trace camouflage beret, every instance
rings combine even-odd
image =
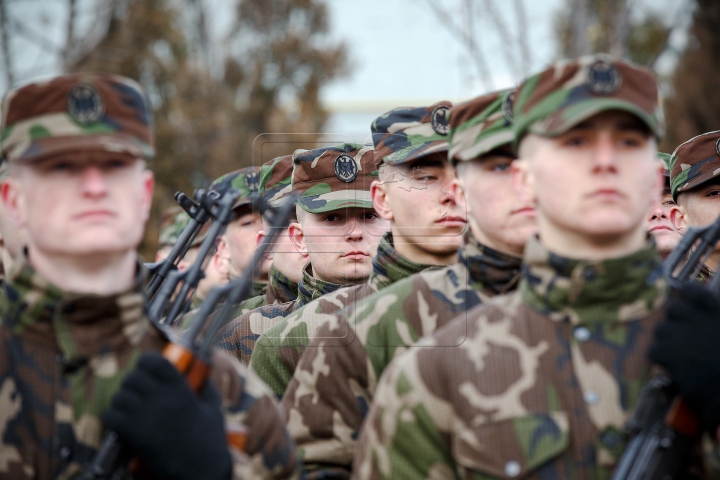
[[[155,155],[151,115],[146,97],[140,85],[131,79],[114,75],[74,74],[56,77],[50,80],[31,83],[9,91],[4,97],[0,127],[0,140],[2,157],[13,162],[38,160],[47,156],[79,151],[123,152],[139,158],[150,158]]]
[[[160,227],[159,244],[159,248],[174,246],[183,231],[190,221],[190,216],[179,206],[172,206],[163,213]],[[207,234],[211,222],[207,222],[200,231],[189,247],[194,247],[199,246]]]
[[[653,71],[605,54],[597,54],[558,62],[544,71],[525,80],[518,89],[514,107],[515,147],[527,132],[548,137],[560,135],[579,123],[603,111],[618,110],[629,112],[642,120],[658,139],[663,138],[665,127],[657,79]]]
[[[241,191],[241,194],[236,201],[233,208],[235,208],[250,203],[250,195],[258,193],[259,185],[259,167],[251,166],[228,173],[218,178],[210,184],[210,189],[222,193],[226,192],[229,188],[235,188]]]
[[[670,162],[670,182],[673,199],[677,201],[678,194],[695,188],[720,175],[720,131],[714,131],[699,135],[685,142],[676,148],[672,155]]]
[[[417,159],[432,153],[442,153],[448,151],[448,117],[452,104],[447,101],[442,101],[426,107],[405,107],[395,108],[375,119],[371,126],[372,137],[375,148],[376,155],[383,163],[397,165]]]
[[[670,174],[670,163],[671,155],[666,153],[660,152],[656,152],[657,157],[660,161],[662,164],[664,168],[663,173],[664,176],[669,178]]]
[[[292,192],[292,183],[293,155],[288,155],[275,158],[261,166],[259,172],[259,184],[258,191],[270,205],[276,207],[282,204],[284,198]]]
[[[371,146],[365,146],[357,144],[346,143],[335,146],[295,152],[292,180],[293,191],[299,193],[298,205],[304,210],[311,213],[321,213],[352,207],[373,208],[370,190],[371,182],[378,178],[378,160]]]
[[[480,96],[466,102],[454,106],[450,114],[449,123],[450,128],[449,139],[449,159],[454,163],[461,161],[468,161],[482,156],[499,147],[510,144],[514,137],[512,125],[512,101],[515,90],[505,90]]]

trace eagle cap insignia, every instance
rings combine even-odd
[[[449,132],[450,129],[448,121],[448,115],[450,110],[449,106],[437,106],[432,112],[431,117],[431,125],[433,130],[440,135],[446,136]]]
[[[99,92],[93,86],[86,84],[79,84],[72,88],[68,94],[67,101],[68,112],[70,116],[74,121],[83,126],[88,126],[96,123],[104,118],[105,110],[105,105]]]
[[[717,152],[719,156],[720,154],[720,139],[719,137],[716,143],[716,152]]]
[[[251,192],[257,192],[259,185],[259,177],[257,172],[251,172],[244,176],[244,183],[246,188]]]
[[[334,171],[337,178],[342,181],[348,183],[354,181],[357,177],[359,169],[354,159],[350,155],[342,154],[336,158],[334,165]]]
[[[506,95],[503,99],[502,104],[502,108],[504,116],[508,124],[512,123],[514,116],[513,110],[516,92],[514,91]]]
[[[601,95],[610,95],[616,92],[620,87],[622,80],[621,76],[616,66],[611,62],[603,60],[598,60],[588,67],[587,82],[588,87],[593,93]]]

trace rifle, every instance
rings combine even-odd
[[[612,476],[612,480],[670,480],[688,477],[687,469],[694,448],[698,443],[701,434],[697,417],[678,394],[669,377],[663,373],[654,378],[643,388],[634,413],[625,428],[631,438]],[[720,240],[720,216],[715,222],[705,227],[690,229],[663,263],[663,271],[672,289],[677,288],[684,283],[695,282],[706,261],[714,251],[716,243]],[[709,283],[710,290],[720,294],[720,276],[715,275]]]
[[[196,392],[201,391],[210,373],[212,355],[214,350],[214,339],[219,330],[232,320],[233,304],[251,291],[253,280],[261,267],[264,254],[278,233],[286,228],[295,206],[296,194],[286,198],[282,206],[277,209],[267,208],[264,213],[270,224],[268,235],[256,249],[251,263],[240,277],[223,286],[212,289],[201,305],[195,320],[187,331],[179,337],[167,328],[163,328],[170,340],[163,350],[163,356],[173,364],[186,378],[192,389]],[[133,453],[114,432],[110,432],[106,437],[93,460],[80,476],[81,480],[122,480],[134,469],[138,469],[138,463],[133,460]],[[244,451],[248,433],[242,426],[226,432],[229,446]],[[224,304],[207,329],[204,328],[207,319],[220,301]],[[221,205],[233,207],[230,194]],[[199,257],[193,265],[201,263],[203,259]],[[179,275],[175,271],[171,276]]]

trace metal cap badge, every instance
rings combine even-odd
[[[342,154],[336,158],[334,165],[335,176],[342,181],[348,183],[353,181],[357,178],[358,172],[358,168],[354,159],[348,155]]]
[[[444,136],[448,134],[450,129],[448,122],[448,114],[451,109],[447,106],[441,105],[434,109],[431,115],[431,125],[433,130],[440,135]]]

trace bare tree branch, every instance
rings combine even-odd
[[[483,4],[489,17],[490,23],[497,32],[500,39],[500,43],[505,59],[511,70],[512,75],[518,80],[522,78],[522,74],[520,70],[513,46],[515,42],[508,28],[507,23],[498,10],[494,0],[483,0]]]
[[[0,41],[2,42],[2,46],[4,69],[8,89],[14,84],[14,80],[11,54],[10,49],[8,32],[9,30],[9,23],[6,9],[5,0],[0,0]]]
[[[518,26],[516,39],[521,58],[521,74],[523,78],[527,77],[530,72],[530,50],[528,38],[529,38],[528,32],[529,32],[526,9],[523,0],[513,0],[513,4]]]
[[[571,34],[570,38],[571,44],[568,52],[570,57],[575,57],[587,54],[590,47],[586,35],[586,31],[588,27],[588,0],[575,0],[572,5],[570,20],[571,23],[570,28]]]
[[[62,51],[62,58],[63,70],[66,71],[70,63],[70,53],[73,49],[75,38],[75,29],[76,7],[76,0],[68,0],[68,19],[66,27],[66,36],[65,45]]]

